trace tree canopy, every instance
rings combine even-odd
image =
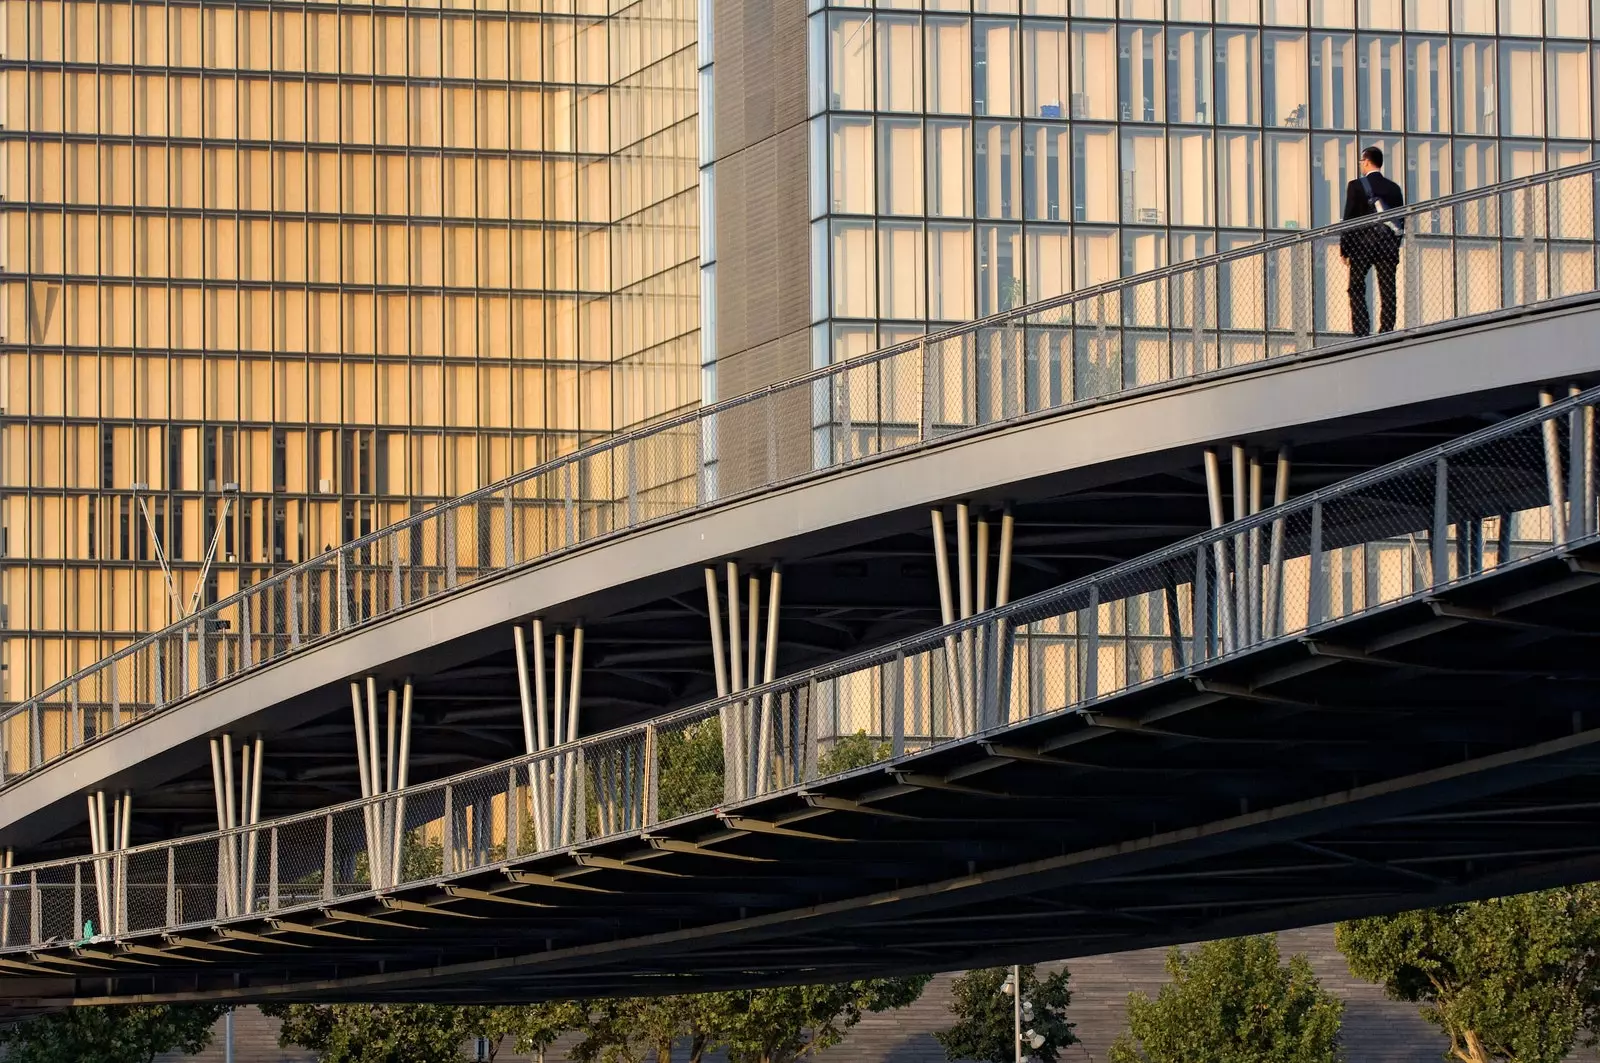
[[[1417,1004],[1423,1017],[1443,1031],[1449,1042],[1448,1057],[1464,1063],[1561,1063],[1580,1040],[1593,1045],[1600,1016],[1600,886],[1589,885],[1340,923],[1335,938],[1354,975],[1382,986],[1391,998]]]
[[[1112,1046],[1109,1063],[1335,1063],[1338,1059],[1342,1003],[1322,988],[1304,955],[1295,955],[1282,963],[1274,936],[1266,935],[1209,942],[1186,953],[1175,948],[1167,956],[1166,969],[1171,978],[1154,999],[1143,993],[1130,994],[1127,1009],[1128,1028]]]
[[[229,1008],[209,1005],[135,1005],[131,1006],[84,1006],[31,1018],[0,1032],[0,1043],[6,1063],[148,1063],[158,1054],[179,1050],[192,1055],[210,1044],[213,1025]]]
[[[562,1031],[580,1022],[583,1014],[572,1004],[484,1007],[437,1005],[294,1004],[262,1007],[264,1012],[280,1020],[279,1045],[304,1047],[317,1053],[321,1063],[454,1063],[462,1058],[465,1043],[482,1036],[489,1043],[491,1058],[505,1038],[515,1040],[519,1052],[548,1047]]]
[[[1013,1063],[1015,1056],[1015,1018],[1012,997],[1001,990],[1010,969],[1002,967],[970,971],[954,980],[951,1011],[959,1020],[948,1029],[933,1034],[951,1060],[972,1060],[987,1063]],[[1045,1039],[1043,1045],[1029,1052],[1045,1063],[1057,1063],[1062,1048],[1077,1043],[1074,1026],[1064,1015],[1071,999],[1068,970],[1061,969],[1040,982],[1034,964],[1021,967],[1023,999],[1032,1004],[1032,1018],[1024,1021],[1024,1029],[1032,1029]]]

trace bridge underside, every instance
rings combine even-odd
[[[1008,729],[1000,739],[965,741],[819,785],[660,826],[643,838],[564,851],[373,899],[309,905],[292,915],[229,923],[191,936],[132,939],[123,947],[50,948],[0,961],[0,996],[29,1007],[69,1001],[197,998],[464,1002],[671,992],[1067,957],[1293,925],[1600,877],[1600,551],[1591,544],[1566,555],[1499,569],[1441,592],[1099,702],[1091,713],[1064,713]]]
[[[743,560],[751,567],[781,561],[784,571],[777,673],[783,675],[938,626],[940,613],[929,519],[922,511],[888,515],[815,542],[788,542]],[[1191,447],[1078,476],[1073,483],[1016,483],[1003,494],[969,499],[977,508],[1010,506],[1016,519],[1013,597],[1062,584],[1192,535],[1209,525],[1202,454]],[[586,634],[583,733],[596,733],[706,700],[715,694],[704,587],[697,568],[660,585],[550,621],[583,621]],[[509,630],[500,630],[465,645],[440,647],[429,661],[396,661],[389,681],[415,675],[416,714],[410,779],[419,783],[502,760],[523,752],[516,669]],[[1310,425],[1243,441],[1268,464],[1268,494],[1278,447],[1291,447],[1290,496],[1296,497],[1531,408],[1537,396],[1524,387]],[[268,732],[262,816],[270,818],[329,806],[360,797],[347,684],[341,679],[281,715],[297,722]],[[132,841],[136,844],[212,830],[217,826],[210,764],[200,747],[176,770],[152,761],[135,800]],[[71,806],[73,825],[18,851],[22,860],[82,853],[90,847],[80,805]]]

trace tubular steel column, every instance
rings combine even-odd
[[[776,678],[778,640],[780,616],[781,582],[781,567],[775,565],[769,577],[768,598],[768,609],[763,676],[762,684],[772,684]],[[758,787],[760,792],[766,792],[772,728],[772,692],[762,694],[761,703],[757,757]]]
[[[943,510],[935,508],[931,512],[934,549],[941,607],[941,626],[947,626],[955,622]],[[946,698],[949,714],[953,715],[958,712],[959,698],[959,670],[956,641],[952,636],[945,636],[945,651],[947,693]],[[930,699],[930,730],[936,738],[937,729],[932,717],[932,705]]]
[[[1275,637],[1283,632],[1282,610],[1283,598],[1282,590],[1285,537],[1285,521],[1280,516],[1272,525],[1266,586],[1267,598],[1265,608],[1264,631],[1267,637]],[[1274,507],[1282,507],[1288,500],[1290,468],[1290,450],[1287,444],[1279,447],[1276,465],[1276,476],[1273,503]]]
[[[369,738],[366,717],[363,711],[361,685],[357,680],[350,683],[359,781],[363,802],[375,794],[368,751]],[[371,884],[375,887],[380,885],[376,862],[376,845],[378,836],[371,803],[367,803],[362,806],[363,819],[367,840],[368,867]]]
[[[1551,519],[1552,543],[1557,546],[1564,545],[1568,540],[1566,514],[1566,504],[1557,421],[1550,417],[1541,424],[1544,438],[1549,504]],[[1549,406],[1554,400],[1552,392],[1547,389],[1540,392],[1540,406]]]
[[[1226,654],[1234,648],[1231,598],[1232,594],[1229,573],[1227,545],[1221,536],[1213,542],[1214,564],[1214,597],[1217,613],[1216,626],[1220,652]],[[1225,523],[1219,456],[1213,447],[1204,451],[1204,460],[1209,512],[1212,530],[1220,529]],[[1197,603],[1197,609],[1204,607],[1209,611],[1205,603]]]
[[[739,695],[745,688],[741,636],[739,570],[736,562],[729,560],[726,564],[727,580],[727,603],[728,653],[730,668],[730,693]],[[748,759],[744,719],[745,713],[742,703],[730,704],[729,721],[731,725],[727,739],[730,756],[725,760],[725,789],[730,800],[747,795],[744,767]]]
[[[956,506],[957,533],[956,538],[958,582],[959,620],[967,620],[972,614],[972,587],[970,510],[964,502]],[[960,685],[958,689],[958,706],[961,734],[970,734],[973,728],[971,716],[972,708],[971,697],[973,658],[973,640],[970,630],[962,632],[959,640],[960,650]]]
[[[1249,612],[1248,574],[1246,570],[1249,564],[1246,548],[1246,536],[1241,532],[1232,537],[1232,571],[1235,609],[1233,619],[1235,645],[1241,648],[1248,644],[1250,635]],[[1232,447],[1233,521],[1242,521],[1248,514],[1246,490],[1247,474],[1246,453],[1243,445],[1235,443]]]
[[[399,794],[395,809],[393,855],[390,865],[398,878],[403,872],[403,841],[405,833],[405,817],[406,801],[405,792],[409,782],[409,758],[411,743],[413,700],[413,682],[409,676],[403,685],[402,696],[400,748],[396,788]]]

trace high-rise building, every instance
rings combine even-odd
[[[439,499],[694,402],[728,397],[943,326],[1138,271],[1336,220],[1361,147],[1379,145],[1412,201],[1591,158],[1596,132],[1600,0],[484,0],[477,7],[118,0],[0,0],[4,4],[0,392],[1,700],[17,700],[187,607],[214,538],[217,557],[197,595],[203,601]],[[738,461],[738,431],[722,431],[702,481],[728,491],[769,473],[766,461]],[[796,408],[793,425],[828,413]]]
[[[421,3],[156,3],[143,0],[6,0],[0,26],[0,227],[0,700],[18,700],[201,603],[428,505],[697,399],[695,14],[689,0],[487,0]]]

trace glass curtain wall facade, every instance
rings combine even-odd
[[[0,5],[0,657],[0,701],[18,701],[188,609],[429,505],[697,399],[696,110],[693,0],[438,0],[410,3],[192,3],[179,0],[3,0]]]
[[[1378,144],[1390,158],[1385,170],[1416,201],[1590,159],[1597,126],[1594,66],[1600,57],[1600,3],[1583,0],[1127,0],[812,0],[809,14],[813,361],[837,361],[952,323],[1288,231],[1337,221],[1362,146]]]

